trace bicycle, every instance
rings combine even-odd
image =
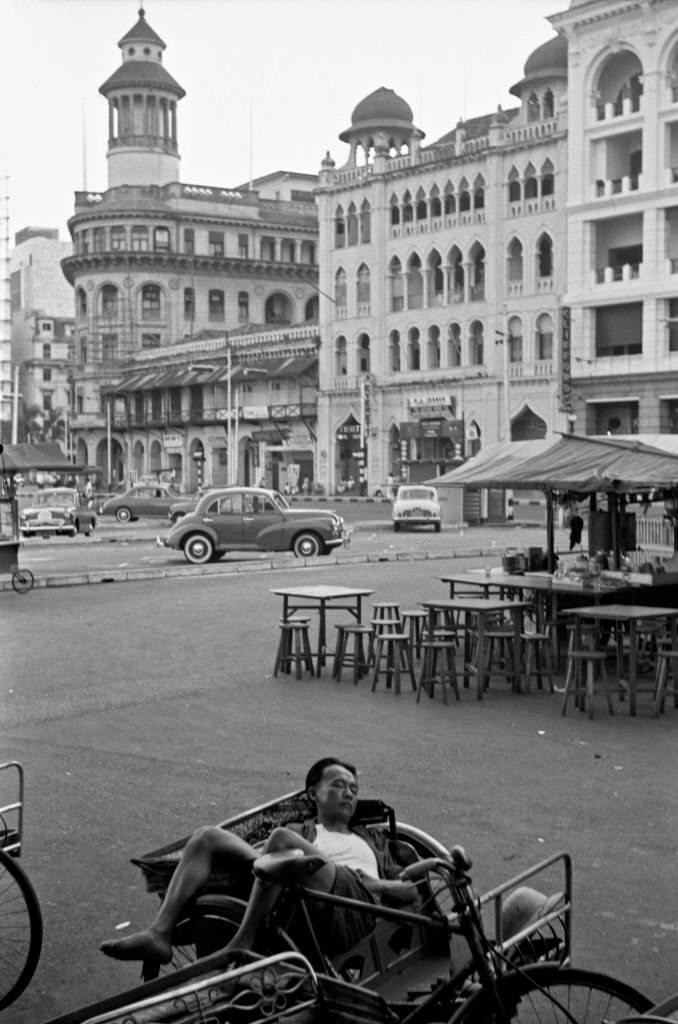
[[[29,569],[21,568],[17,565],[12,565],[10,569],[11,575],[11,582],[13,590],[18,594],[24,594],[30,591],[34,585],[34,575]]]
[[[0,765],[0,771],[16,770],[18,777],[18,798],[0,808],[0,1010],[4,1009],[16,1000],[27,987],[38,965],[42,946],[43,926],[39,902],[34,889],[26,874],[17,862],[22,850],[24,776],[22,766],[17,762],[8,762]]]

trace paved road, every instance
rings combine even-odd
[[[327,565],[307,568],[35,591],[25,598],[2,594],[2,757],[22,760],[28,776],[25,863],[40,894],[46,925],[44,955],[28,993],[3,1016],[3,1024],[33,1024],[136,983],[135,967],[105,961],[96,945],[124,922],[145,923],[154,905],[129,858],[261,800],[296,787],[310,761],[331,751],[359,762],[365,791],[394,803],[402,820],[415,822],[446,843],[463,842],[474,857],[477,885],[487,888],[555,850],[568,849],[575,859],[576,906],[574,943],[576,963],[619,974],[658,998],[676,987],[678,920],[674,898],[678,801],[673,772],[678,712],[653,720],[644,702],[639,717],[560,715],[558,698],[541,692],[515,697],[499,682],[481,704],[466,691],[459,706],[426,701],[328,680],[271,678],[280,605],[268,588],[327,578]],[[437,577],[478,560],[422,560],[366,561],[331,568],[334,582],[374,586],[376,596],[409,604],[442,591]]]

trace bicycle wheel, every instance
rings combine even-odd
[[[172,937],[173,957],[169,964],[158,967],[158,973],[163,975],[180,969],[223,948],[234,935],[242,919],[247,904],[243,901],[229,896],[207,895],[197,899],[187,915],[176,923]],[[144,974],[146,978],[153,977],[152,968]]]
[[[27,569],[15,569],[12,574],[12,586],[15,592],[19,594],[25,593],[31,590],[34,584],[34,577],[31,571]]]
[[[506,1020],[514,1024],[602,1024],[607,1021],[617,1021],[635,1012],[643,1013],[652,1007],[652,1002],[636,989],[612,977],[596,972],[573,968],[559,968],[554,965],[531,965],[522,972],[511,972],[504,977],[500,990],[506,1009]],[[495,1024],[503,1019],[489,994],[481,990],[476,993],[448,1018],[448,1024]]]
[[[42,918],[37,897],[30,881],[14,859],[0,849],[0,1009],[7,1007],[21,994],[28,984],[38,964],[42,942]]]

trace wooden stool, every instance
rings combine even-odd
[[[358,624],[345,624],[336,626],[337,632],[337,640],[332,672],[332,677],[340,681],[343,667],[353,667],[353,682],[356,686],[360,678],[367,673],[369,666],[369,657],[366,653],[363,641],[364,636],[368,639],[368,650],[371,650],[372,628]],[[353,651],[349,649],[351,638],[353,638]]]
[[[412,690],[416,690],[416,683],[411,650],[408,634],[400,632],[385,632],[374,635],[374,668],[372,686],[372,693],[376,689],[380,673],[385,674],[387,689],[393,679],[395,694],[401,694],[401,670],[407,672],[410,677]],[[384,660],[386,665],[381,667]]]
[[[610,694],[605,664],[607,656],[606,651],[586,649],[573,649],[569,651],[562,707],[562,715],[566,714],[568,698],[574,696],[576,703],[580,697],[582,710],[587,710],[589,719],[594,718],[594,699],[597,667],[598,680],[604,686],[607,703],[610,714],[615,714]],[[585,674],[585,679],[581,680],[583,670]]]
[[[549,632],[541,633],[520,633],[525,655],[525,692],[531,692],[530,680],[532,675],[536,676],[538,689],[543,689],[543,675],[547,678],[550,692],[554,693],[553,670],[551,652],[551,638]]]
[[[448,704],[447,691],[448,684],[453,688],[457,701],[461,699],[457,679],[455,660],[456,647],[455,638],[440,638],[424,639],[421,646],[424,652],[424,658],[417,693],[416,703],[420,701],[422,689],[428,693],[429,698],[433,699],[436,682],[441,684],[444,704]],[[440,659],[440,669],[437,667]]]
[[[375,636],[385,632],[395,633],[401,631],[401,622],[400,607],[398,602],[381,602],[373,604],[373,613],[371,621]]]
[[[655,717],[664,712],[665,699],[667,692],[674,696],[674,707],[678,708],[678,650],[671,648],[668,644],[660,645],[657,655],[657,665],[655,678],[654,709]],[[671,672],[671,684],[668,683],[669,668]]]
[[[424,609],[410,609],[401,611],[402,631],[409,634],[411,650],[416,657],[421,658],[421,649],[424,632],[428,614]]]
[[[298,618],[280,622],[280,637],[273,672],[275,678],[280,670],[290,674],[294,662],[297,680],[301,678],[303,667],[307,668],[311,675],[314,675],[313,660],[309,636],[310,620]]]

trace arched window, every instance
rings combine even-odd
[[[640,110],[640,101],[643,91],[642,78],[643,68],[637,56],[627,49],[620,49],[608,57],[598,76],[597,91],[599,99],[598,112],[599,117],[604,117],[606,104],[612,104],[614,116],[619,116],[626,112],[636,111]]]
[[[317,294],[308,299],[305,305],[304,320],[307,323],[317,323],[319,312],[319,302]]]
[[[532,199],[538,197],[538,183],[534,166],[530,163],[527,167],[525,173],[524,195],[526,200]]]
[[[407,354],[407,370],[420,370],[421,366],[420,343],[420,333],[417,327],[411,327],[408,333]]]
[[[440,330],[438,326],[433,325],[428,328],[428,333],[426,349],[426,364],[428,369],[440,369],[441,362]]]
[[[438,187],[433,184],[430,195],[430,216],[433,218],[439,218],[442,214],[442,205]]]
[[[451,322],[448,327],[447,350],[447,361],[449,367],[459,367],[462,363],[462,344],[461,327],[457,322]]]
[[[141,292],[141,320],[159,320],[161,317],[161,290],[159,286],[154,284],[147,284],[142,287]]]
[[[483,246],[477,241],[472,247],[470,252],[472,280],[471,281],[470,296],[472,300],[484,300],[485,296],[485,251]]]
[[[514,166],[510,172],[508,178],[508,198],[511,203],[520,201],[522,192],[519,172]]]
[[[413,221],[413,211],[412,198],[408,189],[403,198],[403,224],[410,223]]]
[[[338,206],[335,212],[335,218],[334,222],[335,226],[335,247],[340,248],[345,246],[345,229],[344,212],[342,207]]]
[[[336,272],[335,277],[335,303],[338,309],[345,309],[347,304],[347,276],[345,271],[343,268],[339,268]]]
[[[471,199],[468,182],[463,177],[459,185],[459,213],[471,211]]]
[[[552,90],[548,89],[544,93],[542,99],[542,115],[544,119],[554,118],[554,96]]]
[[[249,297],[249,293],[246,291],[238,291],[238,321],[241,323],[248,323],[250,318]]]
[[[358,219],[355,205],[352,201],[348,207],[346,220],[347,228],[347,244],[350,246],[358,244]]]
[[[270,295],[267,299],[265,305],[265,322],[276,324],[288,324],[292,322],[293,316],[293,312],[292,303],[288,296],[283,293],[278,292]]]
[[[335,375],[339,377],[347,375],[347,344],[346,339],[342,334],[335,339]]]
[[[79,287],[76,291],[76,301],[77,315],[80,317],[87,317],[87,294],[84,288]]]
[[[100,293],[100,311],[102,318],[111,320],[117,318],[118,314],[118,290],[116,286],[108,284],[102,287]]]
[[[389,353],[389,367],[391,372],[401,372],[400,333],[396,330],[392,330],[389,335],[388,349]]]
[[[533,91],[529,96],[527,102],[527,118],[528,122],[533,122],[540,119],[540,105],[538,97]]]
[[[508,320],[508,361],[511,363],[521,363],[523,360],[523,348],[522,325],[521,317],[513,316]]]
[[[550,314],[543,314],[537,317],[535,339],[535,355],[537,360],[551,360],[553,357],[553,322]]]
[[[475,320],[470,324],[469,331],[469,341],[470,359],[471,365],[478,366],[483,365],[484,361],[484,328],[481,321]]]
[[[398,312],[404,310],[404,281],[402,273],[402,267],[399,258],[394,256],[390,262],[389,267],[389,272],[391,295],[391,300],[390,307],[392,312]]]
[[[455,245],[450,251],[448,259],[448,263],[450,276],[450,285],[453,299],[456,303],[464,301],[465,272],[464,267],[463,256],[459,247]]]
[[[474,182],[473,209],[478,210],[484,209],[485,203],[485,183],[482,175],[478,175]]]
[[[522,244],[518,238],[513,238],[508,245],[507,254],[507,279],[509,283],[514,282],[523,282],[523,248]]]
[[[428,294],[429,296],[429,305],[434,304],[440,305],[443,301],[444,289],[444,276],[442,266],[442,259],[439,252],[434,249],[429,255],[427,262],[427,266],[429,282]]]
[[[420,188],[417,192],[416,211],[416,221],[422,221],[428,219],[428,207],[424,191]]]
[[[548,158],[541,167],[541,196],[550,196],[554,194],[554,168],[552,163]]]
[[[553,276],[553,245],[552,240],[548,234],[544,233],[539,238],[537,244],[537,278],[548,278]]]
[[[360,373],[370,373],[370,338],[366,333],[362,333],[357,340],[357,346],[358,368]]]
[[[392,226],[398,226],[400,223],[400,210],[398,198],[394,195],[390,198],[390,218]]]
[[[360,209],[360,240],[363,245],[371,242],[371,209],[369,201],[366,198],[362,203]]]
[[[210,289],[208,293],[208,317],[210,321],[223,321],[225,316],[225,298],[224,291],[219,289]]]
[[[407,271],[408,287],[407,289],[408,309],[418,309],[423,307],[423,276],[421,270],[421,262],[419,256],[415,253],[410,256],[407,265]]]
[[[358,269],[356,277],[356,295],[358,306],[365,305],[369,306],[370,300],[370,271],[367,265],[363,263]]]
[[[445,215],[452,215],[456,213],[456,200],[453,185],[449,182],[445,185],[444,198],[444,211]]]

